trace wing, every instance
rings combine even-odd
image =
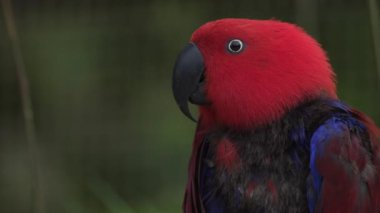
[[[310,212],[379,212],[380,208],[380,159],[379,150],[377,142],[371,135],[370,128],[377,128],[362,116],[356,112],[352,112],[351,116],[344,117],[340,116],[333,117],[327,121],[315,131],[311,139],[310,150],[310,169],[308,193],[308,200]]]
[[[199,121],[194,139],[191,157],[189,162],[188,171],[188,181],[186,187],[185,195],[182,208],[184,213],[198,213],[205,212],[201,200],[201,196],[199,190],[198,183],[201,160],[202,149],[204,144],[204,140],[206,133],[207,129],[201,122],[201,118]]]

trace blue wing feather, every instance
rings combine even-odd
[[[370,194],[368,187],[379,179],[378,173],[370,170],[377,167],[371,160],[371,150],[368,151],[369,137],[365,138],[366,132],[365,125],[349,114],[345,114],[345,116],[334,116],[326,121],[313,133],[310,143],[310,181],[313,188],[308,195],[308,203],[310,212],[332,211],[337,212],[373,212],[377,211],[376,207],[377,205],[374,196]]]
[[[308,194],[308,200],[309,208],[310,212],[314,212],[314,210],[316,206],[317,199],[319,196],[321,187],[322,179],[321,175],[320,175],[316,165],[317,163],[317,154],[318,152],[322,152],[320,148],[321,145],[328,140],[329,136],[330,138],[333,132],[335,135],[338,131],[331,128],[336,121],[336,120],[337,119],[333,118],[329,120],[325,122],[325,124],[321,126],[316,130],[311,139],[310,146],[310,169],[311,179],[313,186],[313,194]]]
[[[371,129],[369,123],[350,108],[338,101],[333,101],[327,104],[335,108],[320,117],[323,120],[314,123],[297,126],[289,131],[287,136],[296,143],[289,154],[295,166],[302,168],[309,163],[310,174],[307,180],[307,199],[310,212],[378,212],[380,205],[380,183],[380,158],[379,149],[375,148],[376,143],[370,135]],[[219,194],[220,192],[212,177],[218,175],[215,167],[206,159],[212,159],[212,155],[207,151],[210,145],[206,142],[200,155],[201,160],[198,165],[199,179],[199,196],[202,201],[204,211],[211,213],[219,213],[228,212],[228,206]],[[307,111],[305,114],[311,116],[316,111]],[[241,198],[237,197],[235,204],[240,202]]]

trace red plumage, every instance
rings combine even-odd
[[[191,156],[189,163],[188,170],[188,181],[186,187],[185,195],[183,203],[183,208],[184,212],[191,213],[197,213],[204,212],[203,206],[200,202],[200,194],[198,190],[197,179],[199,178],[197,170],[199,167],[200,155],[203,143],[203,139],[208,132],[210,127],[203,124],[200,119],[197,127],[193,144]]]
[[[208,99],[214,104],[200,107],[200,117],[193,145],[193,149],[189,165],[189,176],[184,203],[185,212],[199,212],[197,201],[199,194],[196,189],[196,176],[203,134],[212,128],[224,125],[239,129],[244,129],[267,124],[274,120],[278,119],[288,110],[309,98],[318,96],[322,93],[329,97],[336,98],[336,90],[334,80],[334,76],[325,54],[317,42],[295,25],[273,20],[223,19],[207,23],[194,32],[191,39],[199,48],[205,60],[206,72],[206,91]],[[249,48],[239,57],[235,57],[227,52],[225,48],[225,43],[234,38],[242,38]],[[254,84],[251,79],[255,79]]]
[[[246,128],[266,124],[281,117],[287,110],[292,108],[307,98],[313,98],[324,93],[327,97],[336,98],[334,75],[328,62],[326,55],[317,42],[295,25],[273,20],[224,19],[207,23],[194,32],[191,41],[198,46],[204,57],[206,69],[205,74],[207,79],[206,84],[207,96],[213,105],[201,107],[200,111],[205,123],[222,124],[239,128]],[[242,39],[246,46],[243,52],[237,56],[227,52],[225,43],[234,38]]]
[[[317,42],[298,27],[291,24],[273,20],[224,19],[207,23],[193,33],[191,40],[200,50],[204,59],[206,81],[205,86],[207,98],[213,104],[200,106],[200,116],[193,145],[193,149],[189,165],[189,173],[185,199],[183,205],[184,211],[190,213],[205,212],[201,201],[198,184],[200,164],[205,135],[210,132],[221,127],[227,127],[231,129],[242,130],[259,128],[280,119],[288,112],[300,104],[316,98],[337,99],[334,74],[325,53]],[[329,180],[325,182],[321,192],[322,196],[319,206],[323,206],[325,212],[333,212],[337,209],[347,212],[352,212],[352,205],[347,205],[355,202],[360,194],[360,188],[351,184],[356,181],[347,176],[342,165],[333,165],[331,157],[335,154],[351,160],[357,167],[358,171],[363,171],[370,160],[375,167],[373,171],[380,171],[379,146],[376,139],[380,137],[380,131],[370,119],[360,112],[354,110],[350,112],[369,129],[375,159],[366,158],[359,140],[351,139],[352,143],[342,155],[339,139],[332,141],[327,148],[328,155],[324,158],[319,159],[317,166],[321,174]],[[226,139],[220,141],[216,149],[216,163],[228,169],[235,168],[240,159],[232,143]],[[380,187],[380,181],[369,179],[368,187],[371,202],[364,202],[360,209],[364,212],[370,209],[380,209],[380,195],[377,191]],[[246,47],[239,56],[231,54],[226,50],[226,42],[236,38],[242,39]],[[274,182],[268,180],[265,185],[273,195],[273,199],[277,199],[278,191]],[[254,180],[248,187],[247,196],[256,188]],[[341,196],[342,192],[346,193],[345,197]],[[335,200],[331,202],[332,196]]]
[[[216,164],[217,164],[219,168],[223,168],[223,167],[230,171],[234,169],[234,168],[238,168],[239,160],[240,162],[239,157],[236,149],[234,145],[230,140],[226,138],[222,138],[221,140],[217,142],[216,155]]]

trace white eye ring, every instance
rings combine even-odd
[[[244,48],[244,44],[241,40],[237,39],[234,39],[230,41],[227,46],[229,52],[233,54],[236,54],[241,52]]]

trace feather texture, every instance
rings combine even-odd
[[[311,140],[311,159],[310,164],[311,174],[314,182],[313,186],[318,199],[309,199],[310,208],[316,212],[376,212],[380,210],[378,196],[379,192],[374,191],[379,183],[379,153],[373,145],[363,123],[350,116],[335,116],[322,124],[314,134]]]
[[[197,47],[202,55],[204,72],[202,83],[209,104],[200,106],[200,118],[193,145],[193,149],[189,165],[189,175],[183,207],[184,213],[264,212],[380,212],[380,154],[378,141],[380,131],[372,121],[362,113],[349,107],[338,100],[336,93],[335,76],[327,57],[317,41],[295,25],[273,20],[223,19],[205,24],[195,31],[190,41]],[[239,39],[244,46],[240,54],[231,54],[226,48],[231,40]]]
[[[356,212],[373,212],[379,210],[379,193],[375,190],[379,185],[379,176],[380,166],[378,146],[371,135],[372,131],[367,126],[368,121],[357,115],[355,111],[339,101],[333,100],[318,99],[313,101],[309,101],[290,111],[280,120],[259,128],[255,128],[251,130],[236,130],[225,127],[202,129],[198,128],[196,143],[189,169],[189,182],[184,203],[184,212],[206,212],[210,213],[231,212]]]

